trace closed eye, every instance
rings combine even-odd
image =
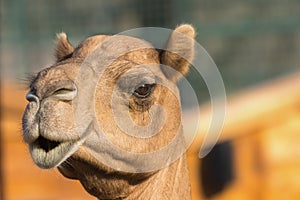
[[[76,87],[72,88],[60,88],[54,91],[51,95],[53,97],[63,100],[73,100],[76,95],[77,95],[77,91]]]
[[[59,89],[55,91],[54,91],[52,95],[61,95],[66,94],[70,92],[73,92],[74,90],[75,89],[61,88]]]

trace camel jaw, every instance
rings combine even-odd
[[[78,142],[70,141],[66,141],[62,142],[52,141],[41,136],[39,136],[35,141],[29,144],[30,153],[33,160],[35,164],[39,166],[41,168],[48,169],[56,167],[59,165],[69,157],[77,150],[78,146]]]

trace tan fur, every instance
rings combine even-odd
[[[58,35],[56,51],[57,63],[51,67],[41,71],[31,83],[30,90],[28,97],[29,102],[23,117],[23,125],[24,141],[29,144],[34,162],[42,168],[50,168],[58,165],[59,170],[66,178],[78,179],[89,193],[100,199],[175,199],[182,200],[191,198],[187,164],[185,154],[168,166],[156,171],[139,173],[133,173],[118,171],[102,163],[97,157],[99,152],[90,151],[88,146],[96,145],[104,152],[104,156],[123,166],[131,166],[132,162],[139,162],[125,158],[114,158],[120,155],[115,155],[107,150],[105,144],[100,140],[95,140],[96,132],[95,125],[91,120],[87,110],[93,110],[93,105],[83,105],[86,109],[81,114],[79,124],[75,123],[76,119],[74,112],[75,101],[80,95],[89,99],[91,94],[80,88],[85,88],[78,78],[83,62],[95,49],[99,44],[103,44],[110,36],[100,35],[86,38],[75,50],[67,40],[67,36],[63,33]],[[145,49],[137,50],[127,53],[119,57],[106,68],[100,80],[96,83],[95,98],[95,111],[97,124],[113,144],[129,152],[146,153],[159,150],[170,143],[176,135],[176,145],[173,149],[174,153],[184,148],[185,143],[182,131],[181,123],[179,91],[175,87],[173,92],[161,85],[157,85],[149,97],[141,105],[140,99],[130,99],[127,105],[122,98],[123,93],[117,90],[117,110],[129,109],[131,119],[140,126],[145,126],[153,121],[160,121],[155,116],[158,112],[151,116],[150,108],[157,104],[163,106],[166,117],[166,123],[157,134],[152,137],[140,139],[127,134],[115,123],[115,115],[111,111],[111,97],[115,89],[116,84],[128,70],[133,70],[130,76],[133,76],[132,83],[139,74],[138,65],[143,64],[162,64],[169,65],[180,73],[186,74],[189,67],[189,62],[170,50],[186,56],[189,61],[193,56],[193,42],[187,42],[183,43],[182,36],[173,33],[170,37],[167,47],[170,51],[165,51],[161,55],[149,44],[138,39],[123,36],[119,37],[115,43],[102,47],[103,53],[111,57],[123,48],[140,43],[146,45]],[[160,79],[166,82],[170,80],[176,82],[179,78],[178,73],[154,67],[149,69]],[[190,38],[195,38],[195,31],[191,25],[181,25],[174,30]],[[40,146],[46,144],[50,145],[49,140],[60,144],[48,151],[42,150]],[[80,143],[81,139],[80,134],[88,134],[92,135],[85,139],[83,144]],[[69,156],[69,148],[76,146],[76,151]],[[64,158],[62,164],[54,161]],[[74,82],[77,87],[78,91],[74,90]],[[89,79],[85,75],[82,80]],[[106,61],[101,59],[101,63]]]
[[[74,47],[72,46],[68,40],[67,35],[63,32],[58,34],[57,35],[57,36],[55,52],[56,61],[60,61],[61,60],[66,56],[70,54],[74,51]]]

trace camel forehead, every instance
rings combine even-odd
[[[157,50],[149,43],[141,39],[122,35],[106,36],[95,36],[88,38],[81,43],[74,53],[73,58],[78,58],[80,54],[80,56],[84,58],[81,68],[93,66],[94,71],[99,71],[107,73],[112,80],[117,78],[131,68],[141,65],[150,64],[159,64],[159,54]]]
[[[147,56],[145,51],[138,52],[138,50],[150,49],[155,50],[153,46],[148,42],[144,40],[138,38],[122,35],[115,35],[111,36],[107,35],[97,35],[88,38],[82,41],[75,50],[72,57],[77,58],[85,58],[90,59],[88,58],[94,55],[103,59],[105,56],[110,57],[115,57],[115,60],[119,58],[123,55],[128,54],[127,58],[139,63]],[[148,59],[153,59],[153,55],[148,55]],[[135,53],[129,53],[134,52]]]

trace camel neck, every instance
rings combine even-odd
[[[189,176],[185,154],[182,157],[168,167],[161,170],[142,183],[137,186],[134,186],[134,188],[129,196],[125,198],[126,200],[141,199],[147,199],[151,200],[158,199],[165,200],[169,199],[178,200],[191,200]]]

